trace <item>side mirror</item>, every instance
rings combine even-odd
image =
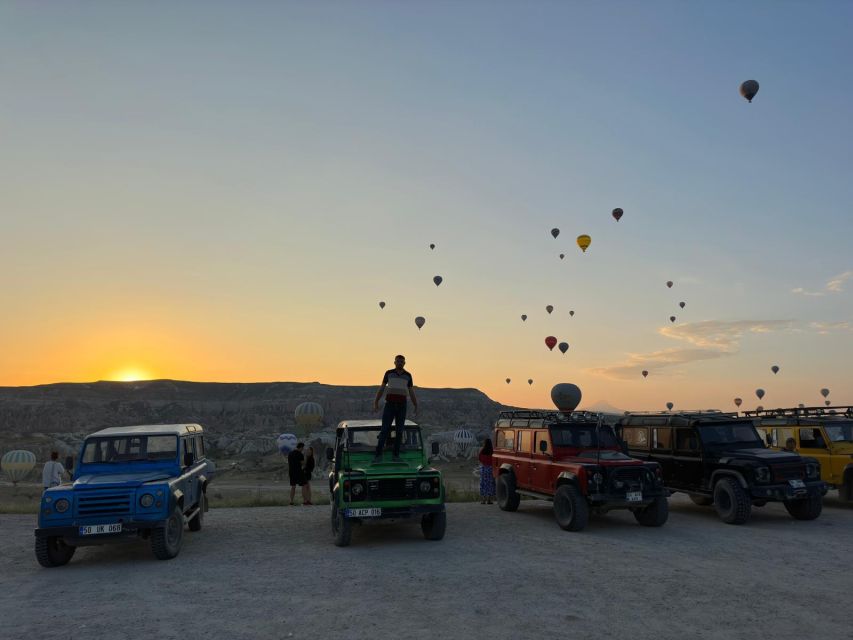
[[[191,466],[194,462],[194,457],[192,451],[188,451],[184,453],[183,463],[185,467]]]
[[[541,453],[546,453],[548,449],[548,442],[543,440],[539,442],[539,449]]]
[[[326,458],[329,462],[334,460],[334,449],[330,447],[326,447]]]
[[[431,443],[431,455],[435,456],[439,455],[440,450],[439,443],[435,441]]]

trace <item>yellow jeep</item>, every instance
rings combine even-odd
[[[840,500],[853,502],[853,406],[839,407],[805,407],[743,412],[748,416],[755,418],[757,427],[770,448],[793,450],[818,460],[821,468],[821,479],[833,488],[838,489]]]

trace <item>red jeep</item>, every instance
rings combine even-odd
[[[552,501],[557,524],[565,530],[580,531],[586,526],[590,510],[603,513],[613,509],[630,509],[641,526],[662,526],[668,518],[668,491],[663,485],[660,465],[631,458],[623,453],[611,427],[605,423],[603,414],[587,412],[569,413],[525,410],[501,412],[495,426],[493,469],[496,478],[498,506],[505,511],[517,511],[521,495]]]

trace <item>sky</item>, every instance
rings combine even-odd
[[[817,390],[827,386],[835,403],[853,403],[853,310],[851,102],[853,4],[841,2],[440,2],[56,3],[3,2],[0,17],[0,386],[152,377],[204,381],[311,381],[351,385],[377,384],[397,353],[405,354],[417,387],[477,387],[497,401],[522,406],[550,406],[549,390],[557,382],[576,382],[587,404],[606,402],[621,409],[712,408],[756,407],[755,388],[765,389],[764,407],[823,403]],[[737,93],[740,82],[756,78],[762,87],[751,105]],[[565,355],[544,345],[549,334],[571,345]],[[593,238],[585,254],[574,243],[579,233]]]

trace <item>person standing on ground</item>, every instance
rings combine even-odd
[[[303,468],[303,476],[304,484],[302,487],[303,505],[313,505],[312,498],[311,487],[310,483],[315,465],[314,451],[313,447],[308,446]]]
[[[492,442],[490,438],[486,438],[478,456],[481,467],[480,470],[480,486],[481,504],[492,504],[492,500],[495,498],[496,490],[492,464],[493,446]]]
[[[55,486],[59,486],[62,482],[63,478],[67,472],[63,466],[58,460],[59,455],[57,451],[53,451],[51,454],[51,460],[45,463],[43,470],[43,485],[45,489]]]
[[[395,422],[395,435],[393,447],[393,461],[399,461],[399,453],[403,435],[407,409],[407,401],[410,397],[414,408],[414,416],[418,414],[418,403],[413,390],[413,379],[411,374],[405,370],[405,356],[397,355],[394,360],[395,368],[385,372],[380,388],[375,396],[373,410],[378,411],[379,402],[383,394],[387,390],[382,418],[382,425],[374,458],[374,462],[380,462],[386,441],[390,432],[391,422]]]
[[[304,498],[304,488],[305,480],[302,466],[304,458],[302,451],[305,443],[299,442],[294,450],[288,454],[288,460],[290,487],[290,505],[294,505],[296,486],[303,487],[303,500]]]

